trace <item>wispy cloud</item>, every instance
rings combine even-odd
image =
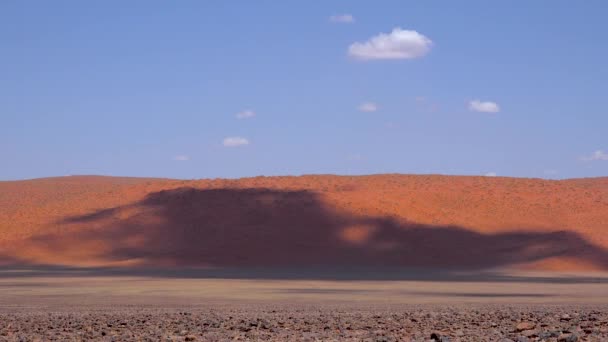
[[[355,22],[355,18],[350,14],[340,14],[338,15],[333,15],[329,17],[329,21],[333,23],[353,23]]]
[[[253,110],[249,110],[248,108],[248,110],[244,110],[236,114],[236,118],[241,119],[246,119],[254,117],[256,114]]]
[[[608,153],[607,153],[602,150],[596,150],[590,155],[581,157],[581,160],[585,161],[589,161],[608,160]]]
[[[430,50],[433,44],[430,39],[416,31],[410,30],[404,30],[398,27],[389,33],[381,33],[364,42],[356,42],[350,45],[348,49],[348,54],[352,57],[359,60],[407,59],[412,59],[425,56]]]
[[[186,161],[190,160],[190,157],[187,155],[178,155],[173,158],[176,161]]]
[[[223,141],[223,146],[228,147],[236,147],[249,145],[250,143],[248,139],[241,137],[236,136],[234,137],[226,137]]]
[[[500,111],[500,108],[497,103],[489,101],[488,101],[473,100],[469,102],[469,110],[479,112],[491,113],[495,113]]]
[[[364,102],[357,107],[358,110],[364,112],[374,112],[378,110],[379,108],[377,104],[373,102]]]

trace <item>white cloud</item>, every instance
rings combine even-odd
[[[489,177],[496,177],[497,175],[497,173],[493,172],[489,172],[485,174],[484,175],[484,176]]]
[[[422,57],[428,53],[432,47],[433,43],[430,39],[416,31],[410,30],[404,30],[398,27],[390,33],[381,33],[371,38],[365,42],[356,42],[350,45],[348,49],[348,54],[352,57],[361,60],[401,59],[410,59]]]
[[[252,110],[247,109],[236,114],[236,118],[241,119],[245,119],[254,117],[257,114]]]
[[[608,160],[608,153],[603,151],[604,150],[595,150],[591,155],[582,157],[581,160],[586,161],[587,161]]]
[[[249,145],[250,142],[246,138],[240,137],[226,137],[223,141],[223,146],[228,147],[235,147]]]
[[[174,160],[177,161],[186,161],[190,160],[190,157],[186,155],[178,155],[174,157]]]
[[[365,102],[358,106],[358,110],[364,112],[374,112],[378,110],[378,106],[376,103],[370,102]]]
[[[500,108],[497,103],[489,101],[486,101],[474,100],[469,102],[469,110],[479,112],[491,113],[495,113],[500,111]]]
[[[338,15],[333,15],[329,17],[329,21],[333,23],[353,23],[355,22],[355,18],[350,14],[340,14]]]

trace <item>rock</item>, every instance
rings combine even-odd
[[[574,342],[578,341],[578,336],[575,334],[561,334],[560,336],[559,334],[557,341],[560,342]]]
[[[193,335],[188,335],[186,336],[185,337],[185,341],[195,341],[196,339],[197,338]]]
[[[536,326],[536,324],[535,323],[527,322],[522,322],[516,325],[516,330],[519,332],[527,330],[531,330],[535,328]]]
[[[572,319],[570,315],[568,314],[563,314],[562,316],[561,314],[560,321],[570,321]]]
[[[259,325],[260,328],[265,329],[270,329],[271,327],[271,325],[269,321],[267,320],[260,320]]]
[[[531,329],[533,330],[526,330],[522,332],[522,335],[529,338],[533,337],[537,337],[539,335],[539,331],[535,329]]]
[[[553,337],[557,337],[561,334],[560,333],[559,331],[544,331],[546,332],[541,332],[538,336],[539,338],[544,339],[548,339]]]
[[[431,334],[431,339],[432,341],[445,342],[450,342],[450,340],[449,336],[443,335],[443,334],[439,332],[435,332]]]

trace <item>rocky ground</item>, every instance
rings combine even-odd
[[[92,311],[86,309],[64,310],[58,312],[21,310],[0,313],[0,341],[70,341],[74,340],[121,341],[218,341],[241,340],[297,341],[512,341],[608,341],[608,307],[546,306],[472,306],[444,307],[440,306],[346,307],[332,307],[320,305],[291,307],[283,306],[250,306],[172,310],[134,307],[115,309],[99,309]]]

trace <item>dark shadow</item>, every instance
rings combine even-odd
[[[121,208],[111,208],[107,209],[99,210],[98,211],[84,215],[71,217],[65,219],[61,223],[73,223],[88,222],[110,218],[118,212]]]
[[[373,217],[343,212],[327,207],[317,193],[306,191],[282,191],[263,189],[210,189],[180,188],[150,194],[140,202],[121,207],[108,208],[82,216],[65,218],[61,223],[66,229],[65,233],[35,237],[27,243],[50,253],[60,253],[95,243],[106,248],[100,257],[108,261],[139,260],[141,267],[128,269],[96,269],[111,273],[130,272],[162,273],[166,276],[187,277],[233,277],[237,274],[246,278],[291,278],[366,279],[407,279],[404,269],[425,271],[411,271],[418,278],[432,278],[459,270],[475,271],[537,261],[553,257],[567,257],[591,263],[608,271],[608,253],[575,233],[566,231],[534,232],[516,227],[518,231],[493,234],[482,234],[456,226],[435,226],[412,223],[390,217]],[[431,270],[443,270],[436,274]],[[501,277],[490,274],[486,277]]]
[[[500,293],[496,292],[492,293],[452,292],[408,291],[391,291],[396,295],[432,296],[449,297],[461,297],[484,298],[515,298],[519,297],[530,298],[540,298],[555,297],[555,295],[534,293]],[[382,291],[371,289],[332,289],[310,288],[290,288],[288,289],[271,290],[272,292],[276,292],[292,294],[326,294],[330,295],[343,294],[358,294],[360,295],[371,294]]]
[[[0,288],[4,287],[11,288],[15,287],[22,288],[44,287],[46,287],[51,286],[47,283],[35,283],[27,282],[25,283],[13,282],[11,283],[0,283]]]
[[[483,298],[543,298],[556,297],[556,295],[547,294],[527,293],[475,293],[469,292],[465,293],[457,292],[412,292],[411,295],[426,295],[430,296],[453,297]]]
[[[311,288],[292,288],[288,289],[278,289],[280,290],[273,289],[268,291],[272,293],[280,292],[278,293],[301,294],[328,294],[332,295],[337,294],[364,294],[378,292],[380,292],[376,290],[366,289],[361,290],[355,289],[333,289]]]
[[[480,270],[472,270],[464,272],[448,269],[420,269],[393,267],[317,267],[313,268],[305,267],[278,268],[272,267],[220,268],[172,267],[168,268],[148,267],[70,267],[46,265],[32,265],[14,264],[10,266],[0,267],[0,279],[10,279],[44,277],[134,277],[170,278],[181,279],[240,279],[263,280],[320,280],[343,281],[418,281],[441,282],[500,282],[523,283],[574,284],[608,284],[608,279],[605,275],[599,276],[561,276],[552,274],[538,275],[516,275],[500,272],[495,272]]]

